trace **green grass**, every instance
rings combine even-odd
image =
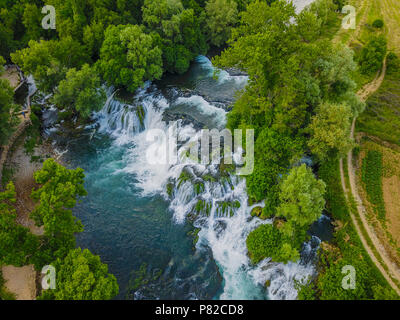
[[[388,72],[379,90],[372,95],[367,101],[366,111],[357,119],[357,131],[366,133],[372,135],[389,142],[400,145],[400,72],[392,67],[390,59],[388,62]]]

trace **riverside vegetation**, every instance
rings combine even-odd
[[[333,245],[320,248],[318,276],[299,288],[299,299],[368,299],[391,298],[396,296],[371,262],[352,227],[347,205],[339,182],[338,159],[346,154],[355,144],[349,137],[351,119],[361,114],[366,106],[356,96],[357,83],[353,75],[378,72],[386,54],[386,39],[382,36],[373,37],[358,54],[343,44],[334,44],[330,38],[332,30],[337,29],[338,12],[346,2],[341,0],[317,0],[300,13],[296,13],[293,5],[283,0],[186,0],[88,1],[83,2],[54,0],[45,2],[57,8],[57,30],[44,30],[40,27],[42,0],[11,2],[4,0],[0,3],[0,29],[2,64],[6,61],[16,63],[27,74],[32,74],[40,91],[52,95],[51,100],[64,114],[65,118],[89,119],[92,112],[99,111],[106,99],[101,83],[134,92],[146,81],[159,79],[166,73],[183,74],[197,55],[206,53],[213,45],[226,48],[213,61],[218,67],[239,69],[250,77],[246,88],[238,94],[228,118],[228,129],[255,129],[255,171],[245,179],[250,203],[266,203],[259,215],[261,219],[271,219],[272,223],[263,225],[251,232],[247,240],[249,255],[254,265],[266,258],[285,263],[298,260],[303,243],[309,238],[308,231],[312,223],[320,218],[325,208],[332,218],[345,224],[335,232]],[[32,263],[39,269],[50,261],[59,268],[60,276],[56,291],[43,293],[41,299],[110,299],[118,293],[116,278],[109,274],[105,265],[87,250],[75,249],[75,235],[84,228],[71,212],[78,198],[87,194],[83,187],[84,175],[82,169],[68,170],[49,158],[34,176],[40,187],[32,192],[32,198],[39,203],[31,215],[36,223],[44,226],[44,235],[37,238],[16,223],[14,209],[15,193],[11,182],[1,196],[1,218],[4,226],[0,238],[1,253],[0,263],[19,265]],[[0,140],[6,141],[9,130],[15,125],[9,111],[13,110],[12,93],[7,83],[0,80]],[[347,291],[341,288],[341,267],[348,264],[355,266],[357,271],[357,290]],[[301,162],[304,156],[311,157],[316,165],[311,169]]]

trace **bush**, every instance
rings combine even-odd
[[[395,75],[399,73],[400,73],[400,60],[398,56],[395,53],[391,52],[387,55],[387,74],[390,75]]]
[[[246,241],[249,254],[251,261],[256,264],[268,257],[273,261],[286,263],[289,261],[297,261],[300,257],[299,251],[289,243],[281,231],[277,227],[267,224],[259,227],[250,233]]]
[[[372,25],[374,28],[378,28],[381,29],[384,25],[384,24],[383,20],[379,19],[378,19],[374,21]]]
[[[366,46],[362,49],[361,54],[359,60],[360,69],[361,73],[366,74],[372,74],[378,72],[382,67],[384,58],[385,58],[387,50],[387,42],[384,36],[376,36],[371,39]]]
[[[249,254],[251,261],[255,264],[270,256],[273,261],[279,260],[276,258],[279,256],[281,248],[283,243],[282,239],[282,235],[280,231],[272,225],[268,224],[259,227],[250,233],[246,241]]]

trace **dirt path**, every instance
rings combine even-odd
[[[41,164],[36,162],[32,163],[30,156],[26,155],[22,143],[10,156],[9,160],[7,161],[8,165],[16,169],[16,172],[13,176],[13,181],[15,185],[17,196],[16,210],[17,212],[17,222],[22,225],[30,229],[33,234],[39,235],[43,235],[43,227],[37,227],[33,221],[29,217],[30,212],[32,211],[35,205],[30,196],[32,189],[35,185],[33,177],[33,173],[37,170],[41,168]],[[34,300],[36,297],[36,277],[37,273],[34,269],[33,265],[29,265],[21,267],[9,266],[2,266],[2,271],[5,282],[5,286],[8,291],[16,295],[17,300]],[[36,153],[47,152],[45,147],[39,146]]]
[[[18,86],[20,82],[20,78],[19,73],[16,67],[14,66],[10,66],[12,67],[8,67],[0,77],[0,78],[8,80],[12,88],[14,89]]]
[[[370,257],[373,262],[384,277],[392,288],[395,290],[398,295],[400,295],[400,290],[386,271],[382,266],[380,262],[378,261],[363,234],[361,231],[360,227],[355,216],[350,211],[350,215],[352,222],[355,227],[355,229],[366,251]],[[345,180],[343,166],[343,159],[341,159],[340,162],[340,170],[342,186],[343,189],[347,200],[348,200],[347,191],[347,189],[345,185]],[[358,211],[360,204],[362,207],[362,204],[358,202]]]
[[[386,74],[386,68],[387,66],[386,62],[386,58],[383,63],[382,70],[378,73],[373,81],[367,84],[362,88],[361,88],[357,94],[362,101],[365,102],[371,94],[378,90],[382,83]]]
[[[34,300],[36,297],[36,273],[32,264],[27,266],[20,267],[10,266],[3,266],[2,271],[3,277],[5,281],[5,285],[8,291],[15,294],[17,300]]]
[[[384,247],[380,242],[371,226],[369,224],[366,217],[366,210],[359,195],[356,182],[355,170],[353,166],[353,154],[351,149],[348,154],[347,158],[348,174],[350,185],[351,193],[357,204],[357,209],[363,229],[367,232],[368,237],[371,239],[372,243],[375,248],[370,247],[363,234],[357,220],[354,215],[350,212],[351,218],[358,234],[367,252],[379,270],[394,290],[400,295],[400,288],[393,282],[392,277],[400,282],[400,270],[397,266],[389,257]],[[386,60],[385,60],[381,71],[372,82],[363,87],[358,93],[358,95],[363,102],[373,93],[378,90],[384,79],[386,71]],[[340,161],[340,170],[342,185],[346,197],[347,199],[347,189],[345,183],[343,164],[343,158]],[[355,126],[356,122],[356,117],[353,121],[350,135],[351,139],[354,139]],[[377,250],[379,257],[379,261],[373,252],[373,249]],[[385,270],[380,261],[383,261],[384,265],[388,271]]]
[[[14,183],[17,195],[17,201],[16,205],[17,215],[17,221],[22,225],[29,228],[32,233],[36,235],[43,235],[43,227],[37,227],[34,222],[34,221],[29,218],[30,212],[32,212],[35,206],[35,204],[30,196],[33,188],[36,186],[33,176],[34,172],[42,168],[42,164],[38,162],[31,162],[31,156],[26,154],[23,146],[19,146],[13,153],[8,161],[8,166],[16,169],[12,179]],[[35,155],[46,154],[46,147],[39,145],[35,151]]]

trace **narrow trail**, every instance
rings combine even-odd
[[[353,155],[352,150],[348,152],[347,160],[348,174],[351,192],[353,197],[357,204],[357,210],[363,227],[375,248],[371,248],[361,231],[359,223],[353,213],[350,210],[350,215],[358,235],[364,247],[372,260],[393,289],[400,295],[400,290],[399,288],[392,279],[397,279],[400,283],[400,271],[396,264],[390,259],[384,247],[380,242],[371,226],[370,226],[366,217],[366,210],[357,189],[355,169],[353,165]],[[386,60],[385,60],[381,71],[372,82],[363,87],[357,94],[361,100],[365,102],[369,96],[377,90],[378,90],[384,79],[386,72]],[[342,186],[346,198],[348,198],[343,165],[343,158],[340,161],[340,170]],[[354,117],[351,129],[350,138],[354,139],[356,119]],[[376,257],[373,249],[378,253],[379,257]],[[380,262],[381,260],[384,265]]]

